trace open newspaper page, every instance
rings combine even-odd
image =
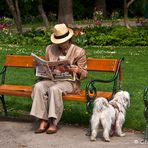
[[[36,76],[41,77],[48,78],[54,81],[61,80],[66,80],[75,81],[75,73],[69,71],[70,61],[68,60],[54,61],[56,62],[47,61],[39,57],[33,53],[31,53],[31,54],[36,62],[37,62],[36,71]]]

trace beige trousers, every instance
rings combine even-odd
[[[55,82],[48,80],[44,80],[35,84],[33,88],[32,95],[31,94],[33,101],[32,106],[30,114],[40,119],[49,120],[47,119],[52,117],[56,119],[55,122],[55,124],[57,124],[61,118],[63,111],[63,101],[62,96],[64,93],[68,93],[73,92],[73,86],[71,82],[67,81],[61,81]]]

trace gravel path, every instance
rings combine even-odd
[[[64,125],[64,124],[59,127],[61,127],[56,134],[48,135],[46,133],[40,134],[34,134],[34,130],[36,126],[37,125],[33,122],[20,122],[4,121],[0,121],[0,148],[109,148],[136,148],[143,147],[143,148],[148,146],[148,141],[147,143],[142,142],[142,140],[143,134],[136,134],[132,132],[126,132],[126,137],[117,137],[115,136],[111,138],[111,142],[104,142],[102,138],[102,130],[99,131],[99,134],[96,142],[92,142],[90,141],[88,136],[84,135],[86,134],[86,129],[87,128],[78,126],[70,125]]]

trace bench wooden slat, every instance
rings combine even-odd
[[[93,71],[98,71],[111,72],[115,72],[117,68],[117,65],[119,61],[116,59],[93,59],[89,58],[88,60],[87,58],[87,62],[88,70]]]
[[[87,61],[87,70],[90,71],[100,71],[111,72],[115,72],[117,67],[117,65],[119,61],[116,59],[100,59],[88,58]],[[32,56],[23,56],[23,59],[22,56],[16,55],[18,56],[14,55],[7,55],[6,57],[5,66],[12,67],[22,67],[31,68],[33,67],[32,62],[33,64],[33,60]]]
[[[6,58],[5,64],[3,65],[10,67],[17,67],[32,68],[33,67],[32,62],[33,64],[33,58],[30,56],[23,56],[23,59],[22,56],[16,55],[18,56],[14,55],[7,55]]]
[[[25,86],[15,85],[11,85],[3,84],[5,85],[0,85],[0,93],[1,95],[14,96],[15,96],[30,97],[31,95],[32,90],[32,86]]]
[[[77,101],[86,102],[86,99],[85,90],[83,90],[79,93],[81,94],[68,94],[64,96],[63,97],[64,101],[65,100]],[[102,92],[104,91],[100,92],[102,91],[97,91],[97,97],[105,97],[107,99],[111,99],[112,95],[112,92]],[[90,96],[92,96],[91,94]]]
[[[1,85],[0,88],[0,96],[1,94],[4,95],[11,96],[15,96],[30,97],[31,96],[32,88],[31,86],[25,86],[15,85],[11,85],[3,84],[5,85]],[[81,93],[79,94],[68,94],[63,96],[63,99],[66,100],[77,101],[86,102],[86,100],[85,91],[83,90],[79,92]],[[97,95],[97,97],[101,97],[101,96],[106,98],[109,99],[112,97],[112,92],[99,92],[98,90]]]

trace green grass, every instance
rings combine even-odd
[[[88,46],[84,47],[87,53],[87,57],[102,58],[116,58],[125,57],[122,67],[123,77],[123,89],[129,91],[131,98],[131,107],[127,110],[126,121],[124,127],[142,131],[145,127],[145,122],[143,114],[144,109],[143,96],[144,89],[148,84],[148,77],[147,79],[148,71],[148,56],[147,58],[148,52],[148,47],[107,47]],[[62,121],[69,123],[75,123],[84,124],[88,125],[88,115],[86,111],[85,105],[86,104],[72,101],[65,101],[64,103],[65,107],[64,112],[62,117]],[[39,55],[44,55],[45,47],[41,46],[17,45],[8,45],[0,44],[0,69],[4,61],[5,55],[10,54],[17,54],[30,55],[31,51]],[[31,99],[26,98],[14,97],[6,97],[6,103],[8,107],[10,115],[15,116],[20,116],[23,114],[29,114],[31,106]],[[21,71],[14,69],[8,74],[7,83],[11,83],[9,82],[20,84],[18,83],[29,84],[33,84],[34,82],[33,71],[28,69],[28,70],[25,69]],[[89,73],[89,79],[97,76],[96,74]],[[3,114],[2,106],[0,102],[0,114]],[[81,87],[84,88],[86,83],[86,79]],[[108,89],[106,85],[101,86],[104,89]],[[103,75],[97,75],[99,77]],[[21,78],[18,77],[21,76]]]

